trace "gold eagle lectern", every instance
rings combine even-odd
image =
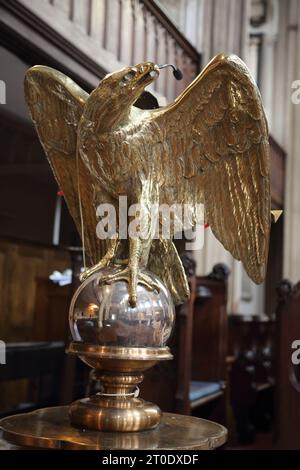
[[[149,61],[108,74],[90,95],[62,73],[45,66],[35,66],[27,71],[25,81],[25,94],[30,112],[41,142],[77,227],[92,265],[82,273],[82,284],[74,295],[70,310],[70,324],[73,337],[69,352],[77,355],[93,368],[103,387],[102,392],[90,398],[77,401],[69,407],[71,422],[86,428],[109,431],[135,431],[155,428],[160,420],[161,412],[157,406],[138,398],[138,384],[143,380],[142,372],[158,361],[173,358],[166,345],[174,322],[174,306],[187,300],[189,293],[187,278],[173,241],[178,225],[177,215],[171,220],[169,236],[162,236],[163,217],[158,216],[160,206],[182,205],[188,208],[188,216],[181,221],[181,232],[196,225],[200,217],[209,224],[215,236],[236,259],[240,259],[253,282],[262,283],[266,272],[271,218],[270,205],[270,162],[267,124],[259,92],[245,64],[237,57],[220,54],[214,58],[202,72],[173,103],[157,109],[139,109],[137,103],[144,91],[159,75],[159,67]],[[126,197],[129,206],[138,206],[138,234],[123,237],[120,227],[120,197]],[[109,236],[100,237],[97,229],[103,205],[114,207],[116,226]],[[134,219],[134,214],[127,212],[125,218],[128,227]],[[199,216],[199,204],[204,208]]]

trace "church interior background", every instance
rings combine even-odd
[[[300,394],[299,361],[291,359],[300,341],[300,251],[299,242],[300,220],[300,132],[300,54],[300,1],[294,0],[0,0],[0,339],[5,347],[6,359],[0,366],[0,418],[46,406],[66,404],[77,398],[88,396],[95,385],[87,367],[78,360],[65,356],[64,350],[69,340],[68,307],[82,263],[81,241],[32,125],[25,102],[23,84],[26,70],[36,64],[48,65],[68,75],[86,91],[91,92],[105,75],[126,66],[148,61],[161,64],[174,63],[183,73],[183,81],[174,80],[170,71],[166,71],[149,89],[161,107],[174,100],[192,81],[204,66],[218,53],[236,54],[247,64],[260,90],[269,125],[271,156],[271,187],[272,209],[284,211],[278,221],[272,225],[267,275],[263,284],[257,285],[252,282],[239,261],[234,260],[217,240],[208,226],[204,232],[204,245],[201,250],[183,255],[192,293],[191,300],[176,309],[177,323],[170,344],[175,360],[172,366],[157,366],[146,373],[141,392],[143,397],[158,404],[163,411],[205,418],[223,424],[228,430],[227,449],[300,449]],[[35,373],[23,361],[36,362]]]

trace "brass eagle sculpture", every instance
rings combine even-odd
[[[259,91],[244,63],[237,56],[218,54],[173,103],[158,109],[139,109],[135,104],[149,84],[159,76],[159,69],[154,63],[146,62],[107,75],[90,95],[64,74],[45,66],[35,66],[27,71],[25,79],[25,93],[31,116],[60,188],[63,190],[68,207],[78,229],[83,235],[91,262],[97,264],[83,273],[84,278],[99,269],[112,265],[120,267],[115,274],[107,276],[106,282],[123,279],[129,283],[129,300],[132,307],[137,303],[137,283],[142,283],[151,288],[155,287],[145,268],[157,274],[168,288],[176,304],[185,301],[190,293],[185,273],[171,235],[169,239],[153,239],[151,206],[155,204],[188,204],[192,207],[191,222],[196,223],[196,205],[203,203],[205,222],[209,224],[215,236],[236,259],[241,260],[247,273],[254,282],[261,283],[265,277],[271,220],[270,205],[270,162],[267,124]],[[149,230],[146,237],[133,237],[126,241],[117,236],[101,241],[96,235],[97,216],[96,210],[100,203],[111,203],[118,209],[119,195],[126,195],[130,204],[139,204]]]

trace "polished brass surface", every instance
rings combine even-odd
[[[88,429],[92,429],[100,431],[128,432],[141,431],[155,428],[159,424],[161,417],[161,411],[158,406],[139,398],[130,398],[120,396],[116,398],[110,397],[102,397],[97,394],[89,398],[79,400],[71,404],[69,408],[69,414],[71,423]]]
[[[224,444],[227,438],[227,430],[222,426],[213,422],[193,417],[173,414],[163,413],[160,425],[154,429],[141,432],[124,433],[95,431],[71,426],[68,417],[68,407],[53,407],[39,410],[31,413],[21,414],[5,418],[0,421],[0,428],[3,433],[3,438],[12,443],[22,446],[29,446],[37,448],[83,450],[192,450],[207,450],[216,448]]]
[[[80,356],[87,364],[96,369],[105,369],[113,367],[114,362],[117,369],[120,368],[124,371],[124,366],[127,371],[139,371],[146,370],[160,360],[171,360],[173,357],[168,347],[154,348],[114,347],[88,344],[79,342],[72,341],[66,351],[70,354],[74,354]]]
[[[100,381],[102,388],[102,393],[76,401],[70,405],[70,419],[72,424],[101,431],[116,431],[131,432],[154,428],[160,422],[161,412],[157,406],[137,397],[135,393],[143,379],[143,372],[160,360],[171,360],[172,356],[168,347],[160,348],[136,348],[100,346],[77,342],[72,342],[66,352],[77,355],[94,370],[94,378]]]
[[[73,340],[91,344],[114,347],[141,348],[160,348],[164,346],[169,338],[174,324],[175,316],[175,310],[171,295],[157,276],[147,270],[140,271],[159,284],[159,290],[148,289],[143,285],[137,285],[137,304],[133,309],[129,302],[128,285],[125,281],[114,282],[108,285],[102,282],[102,278],[119,271],[115,268],[109,267],[94,274],[85,280],[73,295],[69,311],[69,322]]]
[[[281,216],[283,212],[283,210],[272,210],[271,213],[271,217],[272,223],[276,223],[279,219]]]
[[[60,187],[64,192],[66,201],[92,261],[97,264],[85,273],[83,278],[111,264],[119,267],[119,271],[107,281],[126,280],[129,284],[130,305],[136,305],[138,283],[150,283],[142,276],[141,269],[146,267],[158,276],[170,291],[176,304],[185,301],[190,293],[182,264],[172,240],[175,230],[173,225],[168,239],[153,239],[154,217],[150,209],[156,205],[188,204],[190,212],[181,230],[196,224],[199,214],[197,208],[199,203],[204,204],[204,221],[209,224],[214,234],[237,260],[241,260],[249,276],[258,284],[265,278],[271,217],[270,206],[270,162],[267,124],[259,91],[244,63],[238,57],[218,54],[184,92],[170,105],[155,110],[141,110],[133,106],[146,87],[158,77],[159,73],[157,66],[149,62],[126,68],[106,76],[95,90],[89,95],[63,74],[48,67],[37,66],[28,70],[25,80],[25,93],[31,116]],[[140,204],[142,218],[148,228],[146,237],[129,238],[129,242],[117,238],[101,240],[96,236],[96,207],[101,203],[111,203],[119,211],[118,200],[119,195],[128,196],[128,204]]]
[[[69,317],[73,341],[66,352],[76,355],[93,369],[94,379],[99,380],[102,390],[97,395],[79,400],[70,405],[70,419],[72,424],[102,431],[120,431],[129,432],[154,428],[160,422],[161,412],[157,406],[138,398],[139,385],[143,379],[143,372],[159,361],[172,359],[171,353],[165,345],[171,333],[175,318],[174,306],[169,293],[160,281],[161,290],[154,292],[139,285],[137,290],[139,294],[137,305],[133,309],[128,302],[128,284],[124,282],[116,282],[109,286],[101,283],[101,273],[96,273],[84,281],[74,294],[71,302]]]

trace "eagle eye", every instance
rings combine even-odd
[[[130,71],[122,78],[122,82],[125,83],[129,82],[131,80],[135,77],[136,73],[136,72],[132,70]]]

